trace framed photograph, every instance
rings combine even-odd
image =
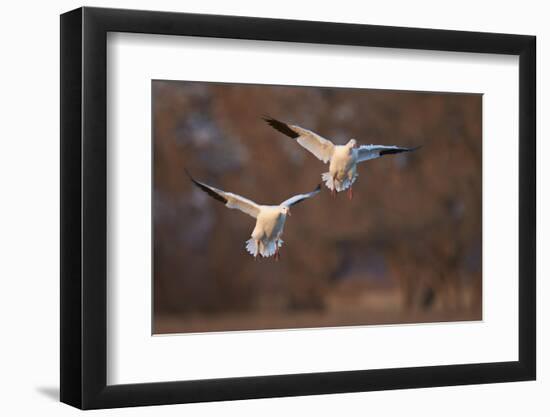
[[[532,380],[536,377],[535,256],[536,236],[535,41],[533,36],[96,8],[83,8],[61,15],[61,402],[86,409]]]

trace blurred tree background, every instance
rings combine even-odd
[[[152,81],[153,114],[154,180],[153,210],[154,222],[154,333],[187,332],[469,320],[482,319],[482,95],[476,94],[438,93],[353,89],[272,86],[170,81]],[[245,243],[254,228],[254,219],[238,211],[228,209],[193,186],[183,171],[186,167],[197,179],[224,190],[234,192],[263,204],[277,204],[292,195],[312,190],[328,168],[294,141],[269,127],[261,118],[264,114],[305,127],[341,145],[353,137],[360,143],[423,147],[416,152],[387,156],[360,164],[352,202],[342,193],[334,199],[325,187],[320,195],[295,207],[286,224],[280,262],[269,259],[256,261],[245,252]]]

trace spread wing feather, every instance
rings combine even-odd
[[[316,195],[320,192],[321,188],[321,187],[320,183],[316,188],[316,189],[311,192],[302,194],[296,195],[288,199],[281,203],[281,205],[289,207],[299,203],[304,200],[312,197]]]
[[[358,155],[357,162],[361,162],[377,158],[381,156],[398,153],[405,152],[410,152],[420,148],[420,146],[412,148],[401,147],[395,146],[373,145],[361,145],[357,150]]]
[[[309,151],[319,159],[325,163],[329,162],[334,150],[334,144],[330,141],[311,131],[300,127],[296,125],[291,125],[272,118],[264,118],[265,121],[272,127],[282,133],[296,140],[303,147]]]
[[[227,208],[237,209],[249,215],[256,219],[260,211],[260,206],[254,202],[244,197],[230,192],[226,192],[198,181],[196,180],[187,172],[188,175],[193,184],[216,200],[225,204]]]

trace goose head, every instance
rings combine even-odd
[[[348,147],[351,149],[356,148],[357,146],[357,142],[354,138],[350,139],[346,145]]]

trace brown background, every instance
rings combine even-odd
[[[379,90],[291,87],[164,81],[153,81],[154,207],[154,333],[161,333],[463,320],[481,320],[481,191],[482,161],[481,94],[420,93]],[[285,228],[280,263],[271,259],[256,261],[243,248],[254,227],[254,219],[238,211],[228,209],[193,186],[183,172],[186,167],[199,180],[264,204],[277,204],[292,195],[312,190],[328,168],[294,141],[269,127],[261,118],[264,114],[308,128],[341,145],[353,136],[360,143],[424,147],[413,153],[388,156],[361,164],[351,203],[343,192],[333,199],[326,188],[315,198],[295,206]]]

